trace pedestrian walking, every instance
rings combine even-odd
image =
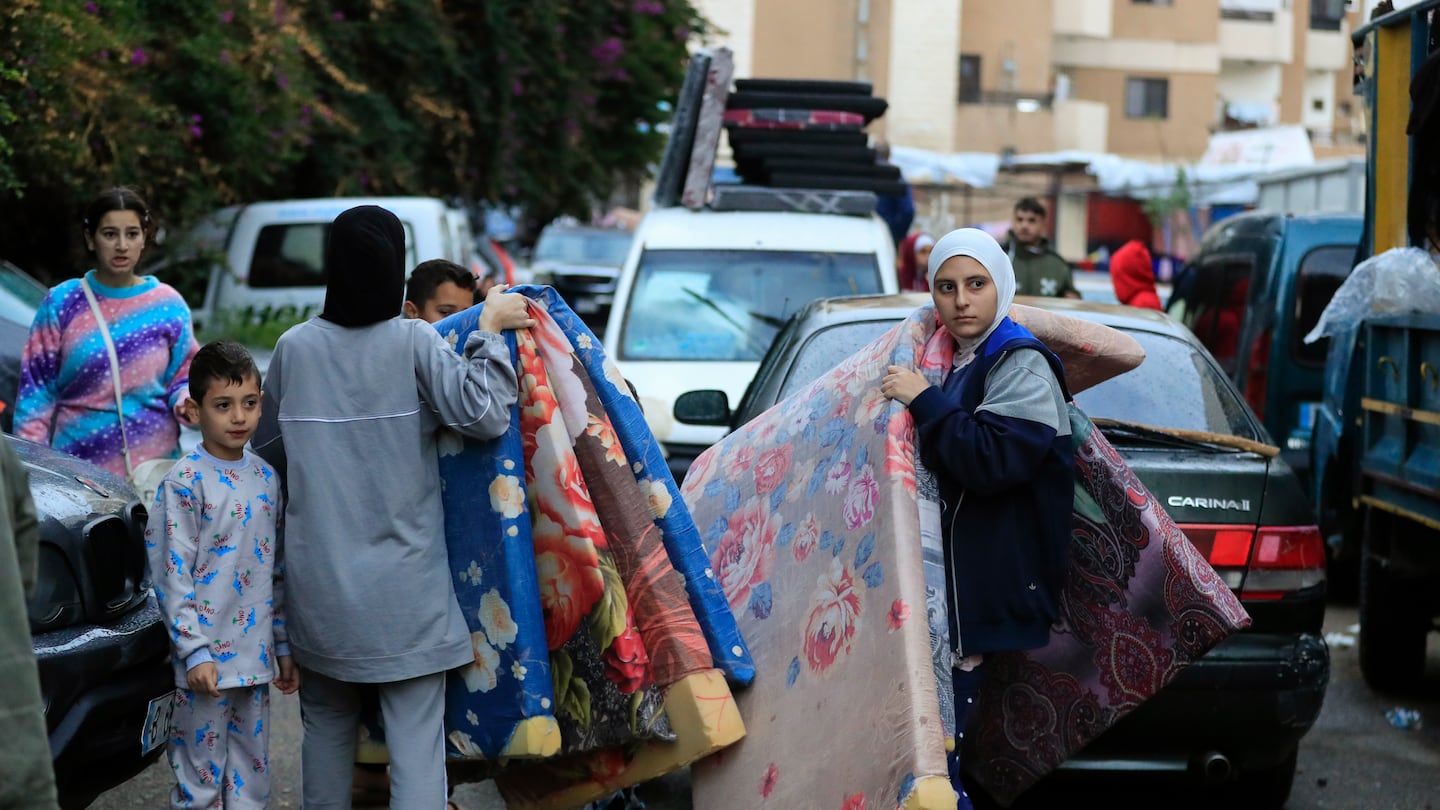
[[[492,439],[507,430],[519,386],[501,330],[533,326],[525,299],[498,285],[489,292],[478,330],[467,339],[463,358],[427,323],[400,317],[404,288],[405,233],[395,214],[375,205],[347,209],[332,224],[325,251],[327,290],[322,315],[291,328],[277,342],[265,384],[264,411],[253,447],[280,467],[286,483],[287,620],[292,651],[301,670],[303,805],[308,808],[343,807],[350,804],[362,684],[376,684],[390,758],[390,807],[394,810],[435,810],[446,805],[443,709],[446,671],[474,660],[471,639],[454,593],[444,539],[436,433],[443,427],[477,439]]]
[[[1028,331],[1007,317],[1017,286],[1008,255],[994,239],[979,229],[960,229],[938,240],[927,265],[936,316],[954,343],[954,361],[940,385],[931,385],[918,370],[890,365],[880,385],[882,394],[907,406],[916,423],[918,454],[938,483],[938,503],[921,498],[922,523],[939,521],[948,573],[949,632],[954,655],[955,729],[960,735],[980,687],[985,654],[1045,646],[1055,619],[1068,558],[1073,495],[1073,455],[1061,361]],[[971,805],[960,777],[958,740],[950,759],[950,776],[964,809]],[[924,520],[926,509],[939,515]]]
[[[133,190],[121,187],[102,193],[87,206],[82,219],[83,237],[97,264],[80,278],[67,280],[53,287],[39,305],[22,353],[21,376],[14,426],[16,435],[95,463],[121,476],[129,476],[146,461],[176,459],[190,362],[197,349],[189,307],[177,291],[153,276],[137,274],[136,268],[156,227],[148,206]]]
[[[190,453],[176,461],[159,486],[144,534],[156,596],[170,631],[176,690],[166,752],[176,780],[169,805],[173,808],[265,808],[270,797],[269,731],[270,683],[286,694],[296,692],[298,675],[289,654],[284,617],[284,595],[280,527],[281,482],[273,467],[245,448],[258,423],[261,405],[260,374],[248,352],[234,341],[216,341],[201,348],[192,360],[186,409],[200,428],[202,440]]]

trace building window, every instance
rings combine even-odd
[[[1324,112],[1325,108],[1325,102],[1323,98],[1313,98],[1311,103],[1312,105],[1312,110],[1316,112]]]
[[[972,54],[960,54],[959,62],[958,102],[963,103],[978,103],[982,100],[981,81],[981,56]]]
[[[1310,29],[1340,31],[1346,12],[1346,0],[1311,0],[1310,13]]]
[[[1127,118],[1168,118],[1168,79],[1160,78],[1131,78],[1126,79],[1125,109]]]

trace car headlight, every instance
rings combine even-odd
[[[83,619],[84,609],[77,579],[66,558],[61,551],[52,545],[43,543],[39,546],[36,584],[27,602],[27,608],[32,634],[39,634],[79,623]]]

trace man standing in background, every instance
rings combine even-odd
[[[1013,264],[1017,284],[1016,295],[1076,298],[1082,297],[1073,283],[1070,264],[1051,248],[1046,236],[1047,212],[1042,203],[1034,197],[1025,197],[1015,204],[1012,214],[1012,226],[1004,246]]]

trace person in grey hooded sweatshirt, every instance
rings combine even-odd
[[[436,810],[447,806],[443,719],[445,671],[473,660],[470,636],[452,588],[444,538],[436,436],[441,427],[484,441],[508,429],[519,386],[501,330],[533,327],[524,298],[495,287],[487,296],[478,329],[467,340],[462,358],[428,323],[401,317],[405,278],[405,230],[394,214],[375,205],[345,210],[332,224],[325,249],[326,299],[321,315],[288,330],[277,342],[265,382],[262,419],[252,447],[280,470],[288,491],[285,514],[287,619],[292,654],[301,671],[303,805],[307,808],[349,807],[361,684],[376,685],[391,756],[391,809]]]

